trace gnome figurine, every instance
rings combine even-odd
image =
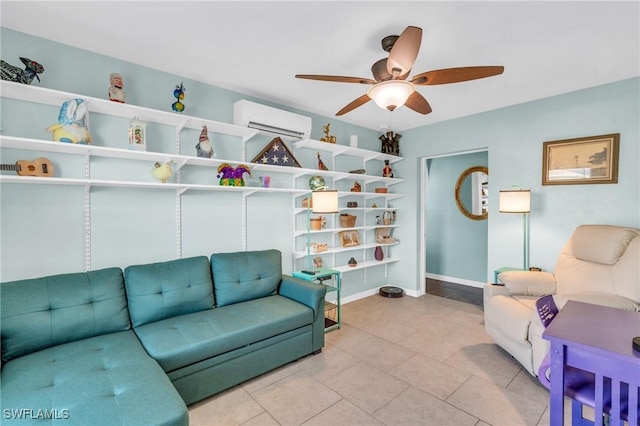
[[[196,146],[197,152],[197,156],[205,158],[211,158],[214,153],[212,145],[208,137],[208,131],[206,126],[203,126],[202,130],[199,137],[199,142]]]

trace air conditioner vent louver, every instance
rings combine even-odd
[[[284,136],[302,139],[309,139],[311,132],[311,118],[290,112],[245,100],[241,100],[234,103],[234,124]]]
[[[296,131],[291,130],[273,126],[268,124],[261,123],[250,121],[247,125],[247,127],[262,131],[268,132],[276,134],[281,135],[303,139],[305,136],[304,132]]]

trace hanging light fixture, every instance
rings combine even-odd
[[[408,98],[414,93],[416,89],[414,84],[405,80],[387,80],[376,84],[367,91],[367,95],[381,108],[392,111],[401,106],[404,105]]]

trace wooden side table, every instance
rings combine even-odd
[[[341,284],[341,275],[340,271],[324,267],[322,268],[314,268],[309,270],[315,274],[311,274],[305,273],[308,271],[293,271],[292,275],[297,278],[312,282],[313,281],[317,282],[327,287],[327,293],[336,292],[336,302],[335,304],[336,316],[335,320],[326,316],[327,309],[326,308],[328,303],[325,299],[325,332],[341,328],[341,304],[340,300]],[[326,281],[330,281],[332,284],[326,284]]]
[[[633,350],[632,338],[640,335],[640,313],[569,300],[543,333],[543,337],[551,342],[551,354],[550,425],[563,425],[565,374],[565,366],[575,367],[595,374],[595,387],[590,392],[594,399],[596,425],[601,424],[607,395],[611,395],[609,411],[612,425],[622,425],[621,412],[626,411],[631,425],[639,424],[638,397],[640,386],[640,352]],[[572,412],[572,424],[582,424],[581,403],[574,402]],[[623,384],[628,385],[628,392],[625,391]]]

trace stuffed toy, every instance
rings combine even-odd
[[[91,136],[88,129],[85,125],[85,117],[88,111],[87,103],[81,99],[72,99],[63,103],[61,107],[58,119],[58,123],[48,127],[46,131],[52,133],[53,141],[78,144],[91,144]]]

